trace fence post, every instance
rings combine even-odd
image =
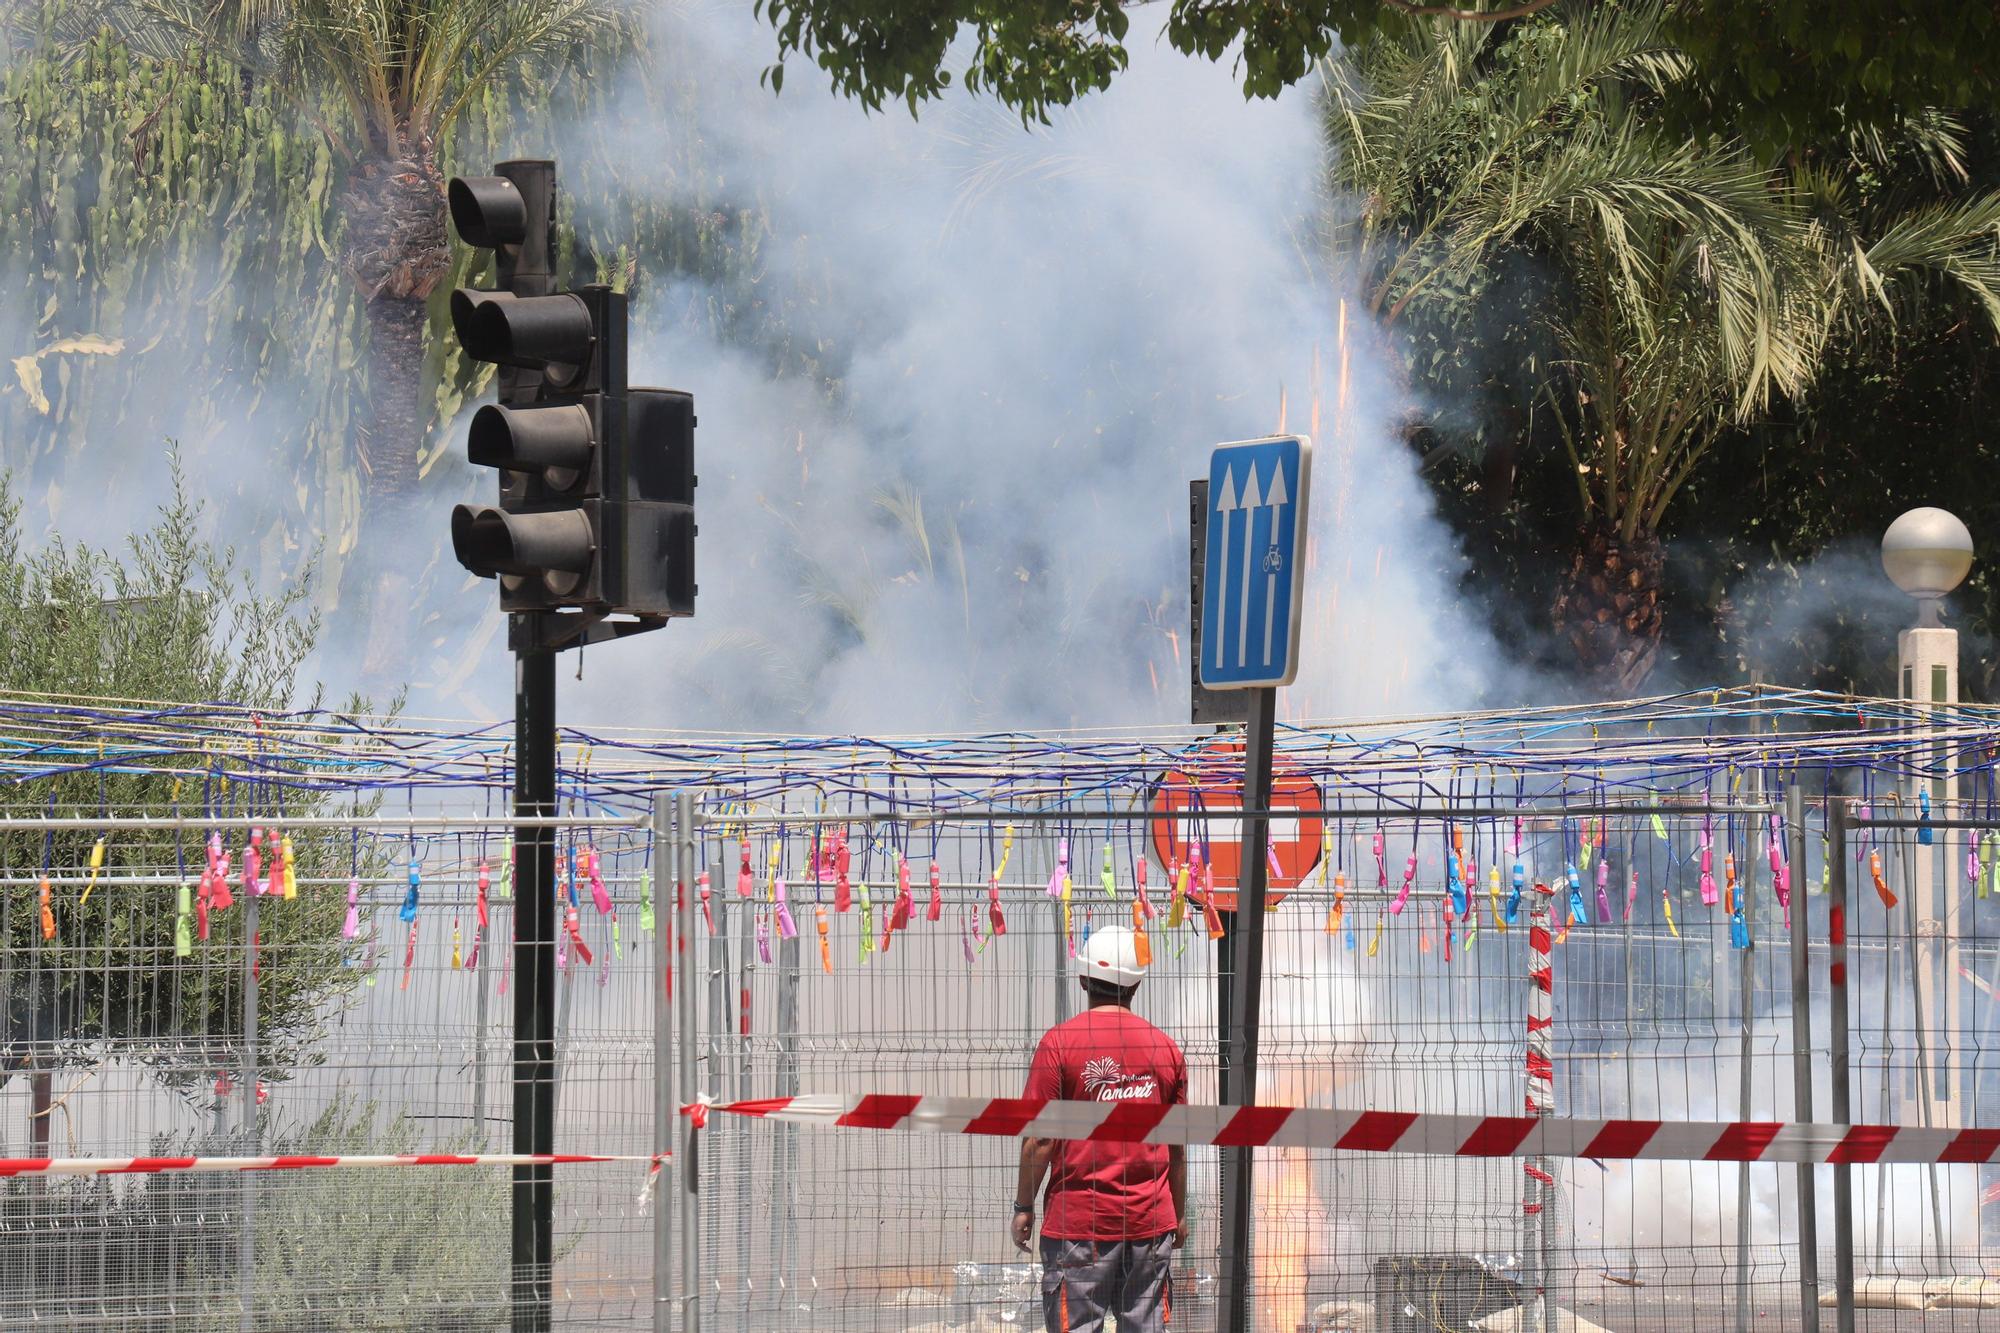
[[[772,1225],[775,1233],[773,1270],[781,1292],[788,1291],[793,1278],[797,1252],[796,1225],[796,1126],[789,1124],[779,1125],[773,1145],[775,1206]],[[798,1002],[800,982],[801,938],[796,934],[781,940],[778,947],[779,981],[777,1024],[779,1056],[777,1096],[795,1096],[799,1093]]]
[[[472,1122],[479,1151],[489,1151],[491,1141],[487,1120],[487,1081],[486,1040],[490,1020],[486,970],[488,957],[492,951],[491,930],[482,931],[475,924],[474,951],[475,1016],[473,1057],[474,1063]],[[485,832],[481,832],[480,849],[482,873],[485,873]]]
[[[1246,727],[1245,772],[1241,800],[1245,815],[1235,913],[1223,945],[1227,958],[1223,997],[1228,1003],[1220,1029],[1219,1071],[1224,1104],[1251,1105],[1256,1102],[1267,879],[1266,851],[1269,833],[1275,716],[1275,688],[1252,689],[1250,719]],[[1222,1212],[1218,1327],[1228,1333],[1242,1333],[1254,1326],[1252,1297],[1254,1229],[1253,1206],[1255,1150],[1246,1146],[1221,1148]]]
[[[259,1145],[257,1089],[259,1077],[258,1036],[259,1020],[258,964],[259,906],[257,888],[246,871],[244,878],[243,1040],[240,1096],[244,1155],[256,1155]],[[255,1193],[257,1172],[244,1172],[241,1178],[241,1214],[238,1247],[240,1328],[246,1333],[255,1327]]]
[[[706,847],[700,857],[711,886],[714,927],[706,942],[704,966],[707,984],[707,1026],[702,1033],[699,1060],[706,1062],[702,1091],[721,1100],[734,1096],[736,1047],[732,1036],[737,1005],[730,993],[732,948],[731,921],[740,900],[724,886],[730,883],[728,866],[722,861],[706,859]],[[725,1132],[719,1123],[703,1134],[711,1155],[710,1173],[718,1178],[717,1208],[734,1207],[740,1213],[743,1205],[731,1182],[735,1172],[738,1135]],[[730,1270],[730,1249],[736,1249],[739,1275],[742,1258],[739,1246],[718,1246],[717,1307],[718,1322],[728,1314],[718,1281]],[[727,837],[726,825],[720,835]]]
[[[687,962],[674,995],[679,1044],[676,1072],[676,1097],[683,1105],[699,1100],[695,1066],[698,993],[694,980],[696,954],[690,943],[695,937],[696,903],[695,870],[699,832],[692,795],[684,792],[675,798],[676,868],[675,900],[676,936]],[[682,1327],[685,1333],[698,1333],[700,1325],[699,1283],[700,1257],[698,1229],[699,1143],[700,1131],[693,1116],[681,1116],[675,1108],[676,1164],[681,1173],[680,1232]]]
[[[1848,885],[1847,852],[1849,815],[1845,798],[1828,801],[1829,978],[1831,1114],[1835,1124],[1846,1125],[1852,1123],[1847,940]],[[1833,1164],[1835,1252],[1836,1326],[1838,1333],[1855,1333],[1852,1166],[1844,1161]]]
[[[736,967],[737,986],[736,1003],[732,1011],[736,1015],[734,1047],[737,1079],[735,1097],[746,1100],[752,1097],[751,1079],[753,1060],[751,1045],[753,1022],[753,981],[758,962],[755,949],[756,908],[753,901],[739,898]],[[748,1227],[747,1209],[744,1226]]]
[[[729,1011],[736,1017],[729,1044],[734,1053],[735,1073],[734,1097],[746,1101],[752,1097],[753,976],[757,963],[755,948],[756,901],[737,897],[735,911],[738,918],[735,1002]],[[751,1260],[753,1225],[751,1207],[738,1203],[737,1248],[741,1269],[742,1314],[747,1328],[754,1300]],[[749,1194],[754,1186],[754,1141],[747,1131],[727,1134],[734,1192]],[[723,875],[717,874],[715,882],[723,882]]]
[[[1790,841],[1784,853],[1792,878],[1794,904],[1790,910],[1790,934],[1793,1030],[1794,1121],[1810,1123],[1813,1119],[1813,1085],[1810,1011],[1811,995],[1808,921],[1809,885],[1803,792],[1795,779],[1786,797],[1786,818]],[[1803,1162],[1796,1167],[1801,1325],[1802,1333],[1819,1333],[1816,1178],[1814,1165]]]
[[[672,975],[672,941],[677,923],[673,907],[664,913],[664,926],[655,929],[654,1042],[654,1121],[651,1150],[658,1155],[671,1152],[675,1120],[678,1077],[673,1061],[672,1025],[675,1015]],[[670,1333],[672,1294],[672,1218],[664,1184],[669,1169],[662,1160],[654,1177],[657,1194],[654,1204],[652,1327],[655,1333]],[[675,832],[669,796],[659,791],[653,799],[651,864],[660,870],[661,887],[672,880],[670,862]]]
[[[1753,1117],[1754,1066],[1753,1057],[1758,895],[1754,891],[1756,873],[1754,821],[1765,816],[1753,815],[1744,840],[1745,866],[1734,908],[1743,914],[1746,930],[1746,944],[1738,953],[1739,1005],[1739,1120],[1748,1121]],[[1739,1333],[1748,1333],[1751,1321],[1750,1260],[1751,1164],[1745,1160],[1738,1169],[1735,1297],[1736,1301],[1735,1326]],[[1756,795],[1762,799],[1764,792],[1760,774]]]

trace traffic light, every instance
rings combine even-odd
[[[458,323],[458,298],[477,305],[492,300],[548,295],[553,289],[554,163],[542,160],[518,160],[497,164],[494,176],[452,178],[447,193],[450,215],[461,239],[473,247],[494,251],[497,292],[462,290],[454,293],[454,323]],[[540,384],[540,375],[503,365],[498,377],[498,396],[502,402],[531,401]]]
[[[551,289],[548,221],[553,211],[553,170],[549,163],[502,163],[493,177],[453,179],[448,194],[454,226],[467,243],[494,249],[502,290],[455,289],[450,300],[454,328],[467,355],[500,366],[499,401],[476,412],[468,434],[468,461],[500,471],[498,505],[457,505],[450,521],[454,553],[467,570],[499,581],[503,611],[581,611],[597,616],[632,615],[646,620],[694,614],[693,401],[686,392],[627,388],[626,296],[600,284],[558,293]]]

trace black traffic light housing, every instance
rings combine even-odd
[[[695,604],[694,432],[696,423],[692,394],[672,390],[641,388],[628,391],[622,456],[611,470],[620,492],[607,507],[607,522],[616,528],[607,534],[606,549],[613,553],[606,579],[614,582],[627,602],[654,608],[657,614],[673,617],[693,616]]]
[[[517,642],[555,644],[649,629],[694,611],[693,402],[685,392],[627,387],[626,297],[601,284],[554,292],[550,235],[554,198],[552,163],[500,163],[493,177],[455,178],[448,189],[453,220],[462,240],[494,249],[502,291],[454,290],[450,301],[454,327],[468,356],[500,366],[499,401],[476,412],[468,434],[468,461],[500,470],[498,505],[458,505],[450,524],[455,554],[470,571],[499,581],[503,611],[534,614],[514,622]],[[612,615],[637,619],[601,626]]]
[[[483,292],[459,289],[453,293],[453,323],[458,326],[460,297],[477,305],[493,300],[546,296],[554,291],[554,257],[555,163],[548,160],[524,159],[497,163],[491,177],[452,177],[446,192],[453,227],[468,245],[493,251],[497,291]],[[531,401],[541,382],[540,374],[504,365],[498,374],[498,396],[502,402]]]

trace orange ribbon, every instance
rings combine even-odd
[[[1870,872],[1873,884],[1885,908],[1892,909],[1898,905],[1899,899],[1887,886],[1882,872],[1880,854],[1872,850],[1869,855]]]

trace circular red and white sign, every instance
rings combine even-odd
[[[1233,912],[1242,864],[1243,825],[1240,819],[1191,819],[1187,812],[1242,810],[1245,744],[1241,739],[1216,738],[1193,746],[1159,782],[1152,799],[1154,850],[1168,869],[1187,858],[1191,846],[1202,846],[1204,860],[1213,864],[1216,908]],[[1315,816],[1273,817],[1268,828],[1277,864],[1268,877],[1266,905],[1275,905],[1315,869],[1320,859],[1323,820]],[[1322,810],[1324,798],[1316,782],[1281,756],[1274,758],[1272,810]]]

